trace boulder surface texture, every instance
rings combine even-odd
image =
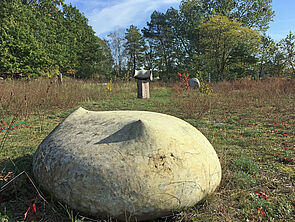
[[[148,220],[167,215],[173,211],[192,206],[214,191],[221,181],[221,168],[219,160],[213,147],[201,132],[186,122],[175,117],[159,113],[140,111],[113,111],[95,112],[79,108],[58,125],[43,141],[39,146],[33,158],[33,172],[36,180],[46,191],[52,194],[58,199],[73,208],[85,214],[105,218],[110,216],[119,220],[131,220],[135,221]]]

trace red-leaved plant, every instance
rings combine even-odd
[[[179,73],[178,74],[182,79],[182,83],[184,88],[187,90],[189,89],[189,74],[187,73],[188,74],[182,73],[184,74]]]

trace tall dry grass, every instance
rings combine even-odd
[[[180,85],[176,83],[172,87],[175,97],[173,104],[173,107],[177,107],[181,117],[186,118],[200,118],[203,114],[212,110],[222,110],[227,109],[234,112],[245,108],[245,114],[249,114],[246,110],[249,109],[259,109],[261,113],[273,111],[276,112],[295,112],[294,105],[291,101],[295,101],[295,79],[291,80],[278,78],[270,78],[272,79],[258,80],[239,80],[230,82],[226,81],[209,84],[213,91],[214,92],[210,95],[203,94],[196,90],[191,89],[187,91],[180,87]]]
[[[111,87],[111,93],[115,94],[119,93],[123,94],[127,94],[135,90],[135,84],[129,83],[120,84],[118,83],[109,83],[108,85],[91,81],[86,81],[70,79],[66,79],[62,85],[59,85],[56,81],[47,79],[39,79],[41,80],[25,81],[20,80],[10,81],[0,81],[0,116],[25,116],[37,113],[41,111],[61,109],[65,110],[76,106],[80,103],[100,100],[110,96],[110,92],[108,92],[107,87]]]
[[[183,118],[199,118],[205,113],[215,109],[230,109],[232,110],[254,108],[261,108],[261,113],[267,108],[278,112],[281,110],[288,112],[294,111],[294,104],[290,104],[295,95],[295,80],[291,80],[276,78],[263,80],[241,80],[229,82],[225,81],[211,84],[214,93],[210,95],[203,94],[196,90],[183,90],[179,84],[151,83],[151,95],[153,98],[153,90],[163,87],[167,87],[172,89],[171,94],[167,96],[170,101],[170,113]],[[130,93],[136,93],[136,82],[112,83],[107,86],[99,83],[89,81],[87,82],[79,80],[66,79],[62,85],[57,84],[57,82],[45,79],[31,81],[0,81],[0,116],[26,116],[42,112],[58,110],[64,110],[78,106],[80,103],[100,101],[114,97],[131,98]],[[109,85],[111,88],[111,92],[106,90]]]

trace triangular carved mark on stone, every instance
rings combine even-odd
[[[100,144],[104,144],[117,143],[126,141],[133,140],[137,138],[141,138],[146,136],[144,135],[147,135],[147,130],[145,124],[141,121],[143,120],[137,120],[139,121],[135,121],[126,125],[121,129],[109,136],[94,144],[96,145]]]

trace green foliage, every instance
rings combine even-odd
[[[274,15],[274,11],[273,11],[271,6],[272,0],[182,0],[181,5],[182,8],[189,8],[200,13],[205,17],[216,15],[221,15],[225,16],[229,18],[235,19],[240,22],[243,26],[247,26],[252,28],[256,28],[260,31],[265,31],[268,27],[269,22],[273,19]]]
[[[208,17],[208,19],[204,19],[203,23],[199,27],[199,31],[202,38],[200,42],[204,48],[205,53],[199,57],[206,61],[206,63],[203,67],[204,71],[211,74],[213,80],[223,80],[225,77],[225,73],[227,79],[234,79],[246,76],[248,74],[247,69],[251,69],[251,64],[254,64],[256,61],[253,55],[258,52],[258,48],[260,41],[260,36],[258,32],[247,27],[243,27],[240,23],[223,16],[216,15]]]
[[[253,160],[246,158],[240,158],[238,159],[234,159],[230,164],[231,167],[235,168],[235,169],[243,172],[247,174],[254,175],[258,173],[259,169],[258,167]]]
[[[95,36],[91,27],[87,24],[88,20],[73,6],[64,4],[63,1],[52,1],[48,0],[36,1],[6,0],[0,2],[0,18],[1,22],[0,29],[0,75],[11,77],[25,77],[29,78],[43,76],[51,77],[61,72],[65,74],[76,74],[80,77],[92,77],[95,75],[110,75],[112,61],[109,55],[110,53],[108,47],[102,40]]]
[[[269,22],[273,19],[274,13],[271,6],[272,0],[182,0],[179,9],[169,8],[165,13],[154,11],[146,27],[140,32],[137,27],[132,25],[126,30],[125,37],[118,32],[109,33],[109,42],[104,41],[97,37],[92,29],[88,24],[88,19],[73,6],[65,4],[63,0],[54,1],[50,0],[2,0],[0,4],[0,75],[11,78],[17,77],[36,78],[42,76],[51,77],[61,73],[80,78],[88,78],[111,79],[115,77],[124,78],[130,75],[133,69],[150,68],[163,80],[177,80],[176,72],[194,73],[199,72],[203,81],[216,81],[226,79],[231,80],[240,78],[259,77],[266,75],[281,75],[285,73],[295,76],[295,47],[294,34],[291,33],[279,43],[275,43],[272,39],[264,35],[260,38],[260,34],[267,30]]]
[[[0,221],[3,222],[9,222],[9,216],[7,214],[6,209],[5,207],[4,212],[1,213],[0,211]]]
[[[129,70],[133,70],[141,68],[144,68],[145,64],[144,53],[146,49],[146,45],[141,33],[140,32],[135,26],[131,25],[126,31],[125,35],[125,39],[126,41],[124,45],[126,54],[128,59],[127,69]]]
[[[212,86],[211,88],[207,83],[201,82],[201,86],[199,90],[200,90],[200,92],[207,95],[211,95],[213,92]]]
[[[271,0],[182,0],[179,9],[170,8],[164,13],[156,11],[152,13],[150,20],[142,31],[146,40],[149,45],[148,57],[153,69],[159,73],[162,80],[172,79],[175,78],[174,72],[183,72],[194,73],[198,71],[202,71],[204,80],[234,79],[251,76],[257,76],[259,72],[258,60],[259,32],[267,30],[269,22],[273,19],[274,13],[271,6]],[[208,22],[207,25],[214,23],[215,18],[215,27],[211,30],[205,31],[204,23]],[[224,48],[216,52],[217,56],[212,52],[221,46]],[[221,40],[226,39],[226,47],[223,47]],[[215,49],[211,48],[211,43],[214,43]],[[222,18],[222,22],[217,21],[217,18]],[[228,43],[233,40],[233,47]],[[220,32],[224,35],[218,39]],[[279,64],[274,68],[279,69]],[[216,40],[219,40],[216,45]]]
[[[24,5],[23,6],[19,0],[0,1],[0,18],[1,22],[0,31],[0,55],[1,59],[0,68],[0,72],[12,77],[26,75],[35,74],[40,75],[41,73],[42,65],[50,63],[50,58],[46,54],[45,47],[40,42],[38,36],[34,35],[34,27],[31,25],[37,21],[36,15],[33,12],[31,6]]]
[[[277,76],[281,75],[286,67],[284,59],[284,53],[280,50],[281,44],[279,44],[274,41],[268,36],[264,34],[261,38],[261,42],[259,54],[258,58],[259,60],[259,65],[258,70],[260,78],[261,77],[265,76],[263,75]]]
[[[273,19],[274,15],[274,11],[272,9],[272,0],[234,0],[235,4],[234,2],[235,7],[231,10],[231,16],[238,19],[238,21],[242,23],[244,25],[242,26],[247,26],[251,28],[255,28],[260,31],[266,31],[269,27],[269,23],[274,20]]]
[[[171,8],[165,13],[154,11],[151,16],[151,21],[147,23],[147,27],[142,30],[144,36],[149,43],[149,52],[147,52],[152,69],[158,71],[159,75],[162,80],[177,79],[175,72],[187,72],[191,73],[195,71],[193,63],[194,58],[193,56],[196,51],[195,45],[191,44],[188,38],[192,36],[190,32],[194,29],[189,18],[185,18],[181,12],[175,9]]]
[[[290,72],[294,78],[295,76],[295,34],[293,34],[290,32],[281,42],[281,49],[284,53],[284,59],[287,64],[287,65],[290,70]]]

